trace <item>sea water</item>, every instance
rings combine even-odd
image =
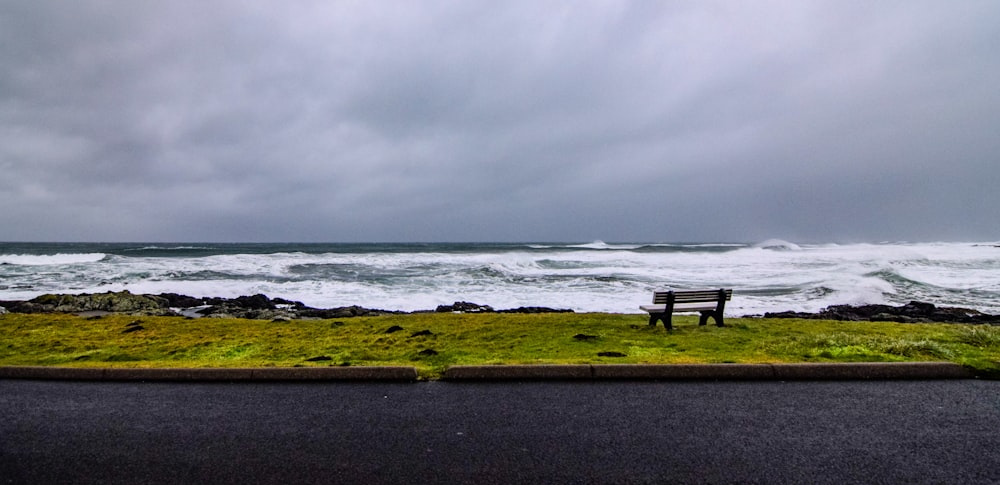
[[[323,308],[358,305],[370,308],[408,311],[433,309],[438,305],[467,300],[499,309],[526,306],[545,306],[587,312],[639,313],[638,306],[649,302],[653,290],[678,289],[734,288],[734,295],[726,313],[737,315],[758,314],[771,311],[816,311],[833,304],[903,304],[915,300],[1000,314],[1000,243],[796,244],[774,240],[761,243],[649,244],[608,244],[600,241],[582,244],[553,244],[549,243],[499,244],[298,244],[0,243],[0,300],[24,300],[48,293],[94,293],[126,290],[136,293],[178,293],[198,297],[234,297],[261,293]]]

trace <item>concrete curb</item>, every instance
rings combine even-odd
[[[459,381],[476,380],[531,380],[554,379],[605,380],[609,379],[630,380],[875,380],[920,379],[966,379],[976,377],[971,371],[959,365],[946,362],[906,362],[900,363],[792,364],[698,364],[652,365],[609,364],[579,365],[535,365],[455,366],[447,368],[442,379]]]
[[[906,362],[902,363],[811,363],[789,364],[695,364],[651,365],[622,364],[453,366],[446,369],[442,379],[452,381],[536,380],[826,380],[966,379],[975,377],[974,373],[959,365],[946,362]],[[29,366],[0,367],[0,379],[79,380],[110,381],[185,381],[189,382],[252,381],[415,381],[419,378],[415,368],[402,366],[388,367],[301,367],[239,368],[80,368]]]
[[[414,381],[418,378],[416,369],[412,367],[345,367],[233,368],[74,368],[33,366],[15,367],[0,367],[0,379],[86,380],[107,381]]]

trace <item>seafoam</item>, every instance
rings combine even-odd
[[[87,293],[128,290],[137,293],[179,293],[199,297],[233,297],[258,293],[300,301],[314,307],[360,306],[407,311],[430,309],[457,301],[470,301],[502,308],[545,306],[587,311],[638,313],[638,305],[648,302],[653,289],[734,288],[729,314],[760,314],[770,311],[815,311],[833,304],[904,304],[912,299],[1000,314],[1000,248],[997,243],[796,244],[773,239],[762,243],[650,244],[633,243],[429,244],[76,244],[0,243],[0,300],[29,299],[44,293]]]

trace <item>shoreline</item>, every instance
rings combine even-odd
[[[406,311],[367,308],[355,305],[331,308],[312,308],[300,302],[259,294],[234,298],[208,297],[199,298],[174,293],[148,294],[134,294],[126,291],[86,294],[45,294],[29,300],[0,300],[0,313],[25,313],[29,314],[62,313],[94,318],[111,314],[142,316],[172,316],[188,318],[235,318],[280,321],[430,313],[576,313],[572,310],[539,306],[496,309],[489,305],[456,300],[452,305],[439,305],[433,309]],[[987,314],[974,309],[936,305],[924,302],[913,301],[901,306],[876,304],[862,305],[832,305],[817,312],[768,312],[762,315],[743,315],[742,318],[785,318],[848,321],[885,321],[903,323],[954,323],[1000,325],[1000,315]]]

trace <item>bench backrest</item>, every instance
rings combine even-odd
[[[703,290],[654,292],[653,304],[665,304],[669,302],[670,295],[673,294],[673,303],[689,303],[712,302],[719,301],[720,296],[720,292],[725,293],[725,300],[731,300],[732,293],[732,289],[721,289],[717,290]]]

